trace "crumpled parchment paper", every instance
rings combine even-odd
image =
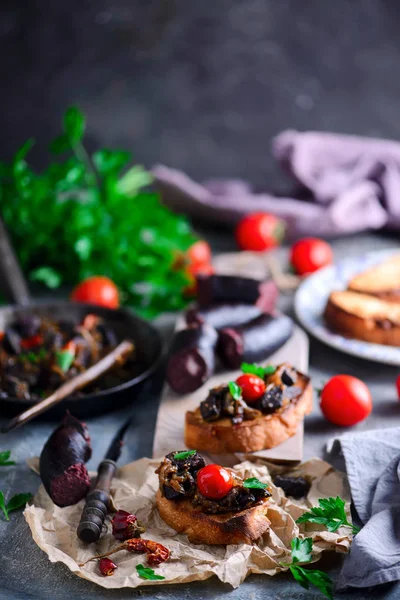
[[[120,468],[113,482],[112,494],[116,507],[134,513],[147,529],[142,537],[160,542],[171,550],[169,561],[155,568],[156,573],[165,577],[163,581],[149,581],[139,578],[135,566],[140,563],[146,565],[146,556],[142,554],[133,554],[123,550],[111,557],[118,567],[112,576],[105,577],[100,574],[97,561],[93,561],[82,567],[77,566],[94,555],[104,553],[121,543],[112,537],[109,521],[107,532],[96,544],[86,545],[78,540],[76,533],[84,501],[70,507],[60,508],[55,506],[41,485],[31,504],[23,512],[36,543],[48,556],[51,562],[62,562],[76,575],[109,589],[155,584],[181,583],[206,579],[215,574],[221,581],[238,587],[250,573],[273,575],[288,568],[280,566],[279,562],[288,562],[292,538],[299,536],[299,526],[294,522],[304,511],[317,504],[319,498],[339,495],[347,501],[347,511],[349,511],[349,492],[344,475],[334,470],[328,463],[316,458],[310,460],[289,471],[294,474],[311,478],[312,484],[307,499],[299,501],[285,497],[281,489],[274,486],[270,476],[283,469],[271,464],[246,461],[236,466],[235,471],[244,478],[255,477],[267,483],[272,494],[268,516],[272,527],[253,545],[206,546],[190,544],[185,535],[178,534],[162,521],[155,506],[155,495],[158,485],[158,478],[154,471],[160,461],[144,458]],[[323,551],[328,550],[344,553],[348,552],[352,538],[349,528],[341,528],[332,534],[319,525],[303,524],[300,533],[313,538],[313,559],[318,560]]]

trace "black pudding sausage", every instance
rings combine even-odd
[[[200,324],[207,323],[218,329],[229,327],[234,327],[245,323],[262,314],[261,309],[255,305],[239,303],[217,303],[204,308],[194,307],[187,311],[185,316],[187,324]]]
[[[291,318],[282,314],[274,316],[263,314],[243,325],[233,328],[225,328],[220,330],[217,351],[220,358],[224,365],[229,368],[235,369],[239,368],[242,362],[258,362],[266,359],[277,350],[291,337],[293,329],[293,322]]]
[[[45,444],[40,456],[40,476],[43,484],[52,501],[58,506],[63,507],[73,505],[86,496],[90,488],[90,479],[85,464],[90,458],[92,453],[90,437],[86,425],[67,412],[61,424],[51,435]]]
[[[202,307],[206,307],[217,302],[226,302],[224,303],[237,302],[251,304],[255,304],[262,312],[269,313],[273,313],[278,296],[278,289],[275,283],[272,279],[262,281],[252,278],[228,275],[197,275],[197,298],[198,304]]]
[[[218,336],[216,331],[210,324],[203,324],[190,326],[175,333],[169,353],[166,370],[166,379],[173,390],[181,394],[195,391],[213,374],[215,366],[215,352]]]

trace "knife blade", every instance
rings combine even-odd
[[[132,417],[129,417],[125,423],[118,429],[109,446],[104,458],[98,466],[96,482],[94,487],[87,496],[77,531],[78,538],[85,543],[92,543],[98,540],[101,535],[105,519],[110,507],[110,495],[111,483],[116,471],[117,467],[116,463],[120,456],[123,444],[124,437],[132,421]]]

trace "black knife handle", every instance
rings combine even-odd
[[[98,470],[98,475],[94,489],[87,495],[85,504],[77,530],[78,538],[85,543],[92,543],[98,540],[101,536],[105,519],[109,509],[111,482],[116,470],[116,463],[110,460],[105,460],[100,463]]]

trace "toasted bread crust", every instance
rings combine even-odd
[[[253,452],[275,447],[296,433],[299,421],[312,410],[312,390],[310,379],[305,375],[298,373],[303,389],[302,394],[281,411],[268,415],[264,415],[253,420],[244,421],[238,425],[233,425],[229,419],[224,419],[208,423],[200,418],[199,411],[187,411],[185,422],[185,443],[187,447],[215,454],[222,454],[228,452]]]
[[[329,327],[333,330],[347,337],[353,338],[372,343],[396,346],[400,346],[400,325],[392,323],[388,321],[387,327],[382,324],[381,320],[372,316],[359,316],[353,312],[346,310],[338,300],[343,296],[338,296],[336,291],[330,295],[324,313],[324,317]],[[362,298],[369,298],[360,294],[360,302],[362,302]],[[382,315],[381,319],[385,319],[385,315]],[[344,291],[339,294],[345,294]]]
[[[261,504],[255,506],[236,513],[232,512],[221,514],[209,514],[194,506],[190,500],[175,501],[166,499],[158,489],[156,496],[156,504],[161,517],[167,524],[178,532],[186,534],[190,542],[194,544],[206,544],[213,545],[238,544],[243,543],[250,544],[257,539],[269,529],[270,522],[266,515],[268,510],[268,499],[263,500]]]
[[[348,284],[348,290],[364,294],[368,294],[392,303],[400,303],[400,255],[395,255],[377,265],[362,272],[352,278]]]

